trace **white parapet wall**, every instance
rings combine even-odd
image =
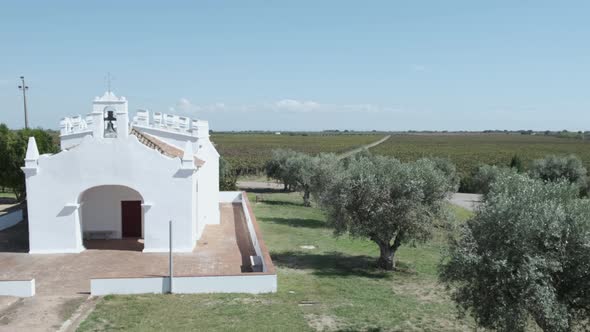
[[[242,192],[238,191],[220,191],[219,194],[219,202],[222,203],[239,203],[243,202],[242,196]]]
[[[17,224],[21,221],[23,220],[23,211],[22,209],[18,209],[2,215],[0,215],[0,231],[13,226]]]
[[[30,297],[35,296],[35,279],[28,280],[0,280],[0,296]]]
[[[251,275],[209,276],[186,276],[173,278],[173,288],[172,293],[188,294],[211,293],[246,293],[255,294],[276,292],[277,288],[277,276],[274,274],[255,274]],[[91,279],[91,296],[100,296],[112,294],[135,294],[152,293],[161,294],[170,292],[170,285],[168,277],[156,277],[152,278],[113,278]]]

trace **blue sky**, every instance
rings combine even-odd
[[[30,123],[34,126],[57,128],[61,116],[89,113],[92,97],[104,93],[106,72],[113,73],[113,92],[127,97],[132,111],[138,108],[182,114],[209,120],[213,130],[321,130],[325,129],[386,130],[475,130],[492,129],[579,130],[590,129],[590,2],[584,1],[297,1],[193,1],[189,2],[49,1],[3,1],[0,13],[0,121],[14,128],[23,127],[22,100],[17,88],[19,76],[25,75],[29,88]]]

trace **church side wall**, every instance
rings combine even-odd
[[[134,135],[124,139],[94,139],[88,137],[76,148],[51,156],[40,156],[38,163],[38,173],[27,178],[30,244],[30,253],[55,253],[78,252],[84,250],[81,237],[80,219],[79,206],[81,194],[89,188],[104,185],[122,185],[136,190],[143,198],[144,237],[145,243],[144,251],[150,252],[168,251],[168,221],[173,220],[174,252],[191,252],[195,244],[192,234],[192,225],[193,173],[180,170],[180,160],[176,158],[168,158],[138,142]]]
[[[217,154],[210,149],[213,147],[210,141],[205,141],[199,151],[197,155],[200,158],[206,160],[204,166],[200,168],[198,175],[199,182],[198,205],[199,216],[198,229],[199,238],[205,225],[210,224],[220,224],[219,197],[219,158]]]

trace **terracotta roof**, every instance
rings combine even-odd
[[[136,136],[141,143],[167,156],[172,157],[177,157],[182,158],[184,154],[183,150],[164,142],[161,140],[151,135],[144,133],[140,132],[134,128],[129,133]],[[205,161],[198,158],[194,157],[195,166],[200,167],[204,165]]]

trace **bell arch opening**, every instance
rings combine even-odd
[[[143,225],[144,219],[142,207],[143,197],[139,192],[129,187],[121,185],[102,185],[89,188],[79,195],[79,216],[81,236],[84,247],[88,249],[130,250],[139,251],[143,250],[144,229]]]
[[[116,114],[116,110],[115,108],[111,106],[106,106],[103,111],[104,119],[104,137],[107,138],[116,138],[117,136],[117,119],[115,115]]]

